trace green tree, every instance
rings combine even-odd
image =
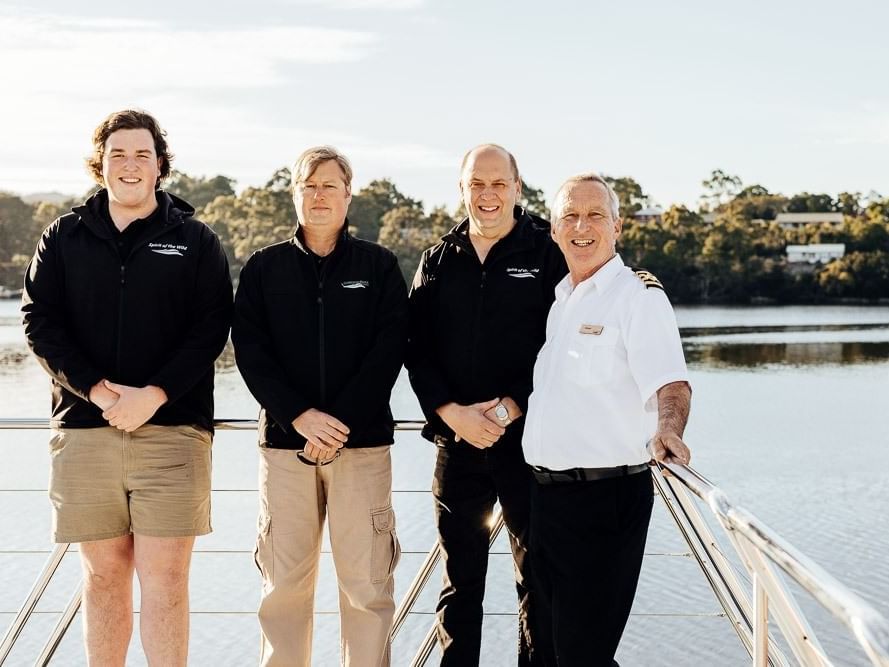
[[[876,222],[883,222],[889,224],[889,197],[880,199],[878,194],[876,197],[871,197],[865,211],[865,215],[868,220]]]
[[[860,192],[848,193],[850,192],[842,192],[838,194],[835,207],[837,211],[841,212],[846,216],[855,217],[860,216],[863,210],[860,203],[862,196]]]
[[[858,251],[866,252],[879,250],[889,252],[889,223],[869,218],[852,218],[847,225],[848,234],[844,241],[847,245],[847,252]]]
[[[621,217],[625,220],[632,220],[635,213],[648,205],[650,201],[649,197],[645,194],[640,184],[631,177],[613,177],[605,175],[603,178],[612,188],[618,197]]]
[[[398,256],[400,268],[406,280],[410,285],[418,265],[421,254],[427,248],[435,244],[455,223],[444,207],[437,207],[427,216],[417,206],[400,206],[385,213],[380,231],[379,242]]]
[[[540,217],[549,220],[550,216],[550,211],[546,203],[545,195],[543,190],[535,188],[522,180],[522,190],[519,204],[529,213]]]
[[[400,208],[410,208],[422,215],[423,211],[422,202],[408,197],[399,191],[393,182],[388,179],[380,179],[372,181],[358,192],[353,195],[348,215],[351,230],[353,234],[359,237],[376,242],[379,237],[383,219],[387,212]]]
[[[720,169],[716,169],[711,172],[710,177],[702,181],[704,192],[701,198],[702,204],[702,209],[716,211],[723,204],[728,202],[735,197],[742,188],[742,182],[740,178],[734,175],[729,175]]]
[[[625,225],[619,244],[620,253],[627,264],[636,268],[644,268],[654,273],[663,284],[671,300],[675,302],[693,302],[699,299],[701,288],[701,275],[697,260],[700,253],[700,236],[702,232],[702,222],[699,215],[682,206],[674,206],[664,212],[662,224]]]
[[[0,243],[0,285],[12,288],[21,288],[24,269],[29,258],[33,253],[38,239],[43,228],[36,225],[33,218],[35,207],[25,202],[19,197],[10,193],[0,192]]]
[[[889,294],[889,252],[879,251],[868,252],[852,252],[839,259],[829,263],[818,272],[817,277],[818,283],[826,295],[837,297],[851,297],[871,299],[884,298]]]
[[[773,221],[781,211],[786,207],[787,199],[781,195],[771,193],[764,187],[760,185],[752,185],[744,188],[729,202],[720,208],[731,216],[751,220],[757,219]]]
[[[247,188],[239,195],[219,196],[205,206],[200,215],[201,219],[211,226],[218,235],[229,258],[232,272],[236,276],[250,254],[260,248],[287,239],[295,232],[296,218],[289,191],[269,188]]]
[[[831,212],[837,210],[837,204],[829,194],[812,194],[807,192],[803,192],[792,196],[787,203],[786,211],[792,213],[808,212],[813,213]]]
[[[196,177],[174,170],[164,185],[165,190],[178,196],[193,206],[198,211],[219,196],[230,196],[235,194],[234,188],[236,180],[220,175],[209,177],[200,176]]]

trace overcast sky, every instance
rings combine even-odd
[[[196,175],[222,174],[237,179],[239,188],[261,184],[310,145],[330,142],[352,158],[358,188],[373,178],[391,177],[402,191],[431,205],[456,203],[459,160],[467,147],[492,140],[514,151],[525,180],[550,194],[567,175],[586,170],[636,178],[656,202],[697,204],[702,181],[715,167],[778,192],[889,191],[889,3],[880,0],[719,2],[711,0],[597,2],[486,2],[479,0],[263,0],[207,3],[173,2],[0,2],[0,189],[24,193],[53,190],[80,195],[91,185],[83,166],[93,128],[112,110],[135,106],[153,113],[167,130],[177,169]]]

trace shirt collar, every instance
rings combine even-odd
[[[619,254],[615,255],[603,265],[591,276],[573,288],[570,273],[565,276],[558,284],[555,289],[555,296],[557,301],[561,302],[565,300],[576,290],[585,293],[592,290],[602,293],[606,291],[615,278],[625,266]]]

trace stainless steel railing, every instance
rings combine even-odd
[[[847,627],[872,664],[881,667],[889,667],[889,623],[867,603],[746,510],[732,503],[724,493],[694,469],[686,466],[667,464],[654,467],[654,483],[667,508],[739,638],[756,666],[792,664],[767,630],[772,617],[797,664],[819,666],[832,664],[784,580],[788,576]],[[4,663],[69,548],[67,543],[55,547],[0,644],[0,666]],[[394,639],[431,576],[440,557],[440,550],[437,542],[432,548],[397,609],[390,637]],[[47,665],[79,608],[81,590],[79,585],[46,642],[36,664]],[[742,563],[742,571],[733,565],[701,514],[692,495],[703,502],[722,529]],[[0,429],[46,429],[49,425],[46,419],[0,419]],[[421,667],[429,657],[435,643],[435,627],[433,623],[411,663],[412,667]],[[256,420],[218,420],[215,425],[218,430],[251,430],[256,428]],[[423,421],[397,421],[397,430],[420,430]],[[492,517],[492,544],[502,528],[502,515]]]
[[[692,468],[680,465],[657,465],[654,478],[658,490],[752,659],[755,666],[791,664],[768,635],[769,617],[774,618],[798,665],[833,665],[779,572],[784,573],[848,628],[872,664],[881,667],[889,667],[889,623],[871,606],[749,512],[731,502],[725,493]],[[705,503],[739,556],[749,579],[748,590],[741,585],[739,574],[722,552],[715,538],[690,497],[689,492]]]

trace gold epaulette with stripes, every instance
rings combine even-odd
[[[642,281],[646,288],[656,288],[665,291],[664,287],[654,274],[644,269],[638,269],[630,267],[637,277]]]

